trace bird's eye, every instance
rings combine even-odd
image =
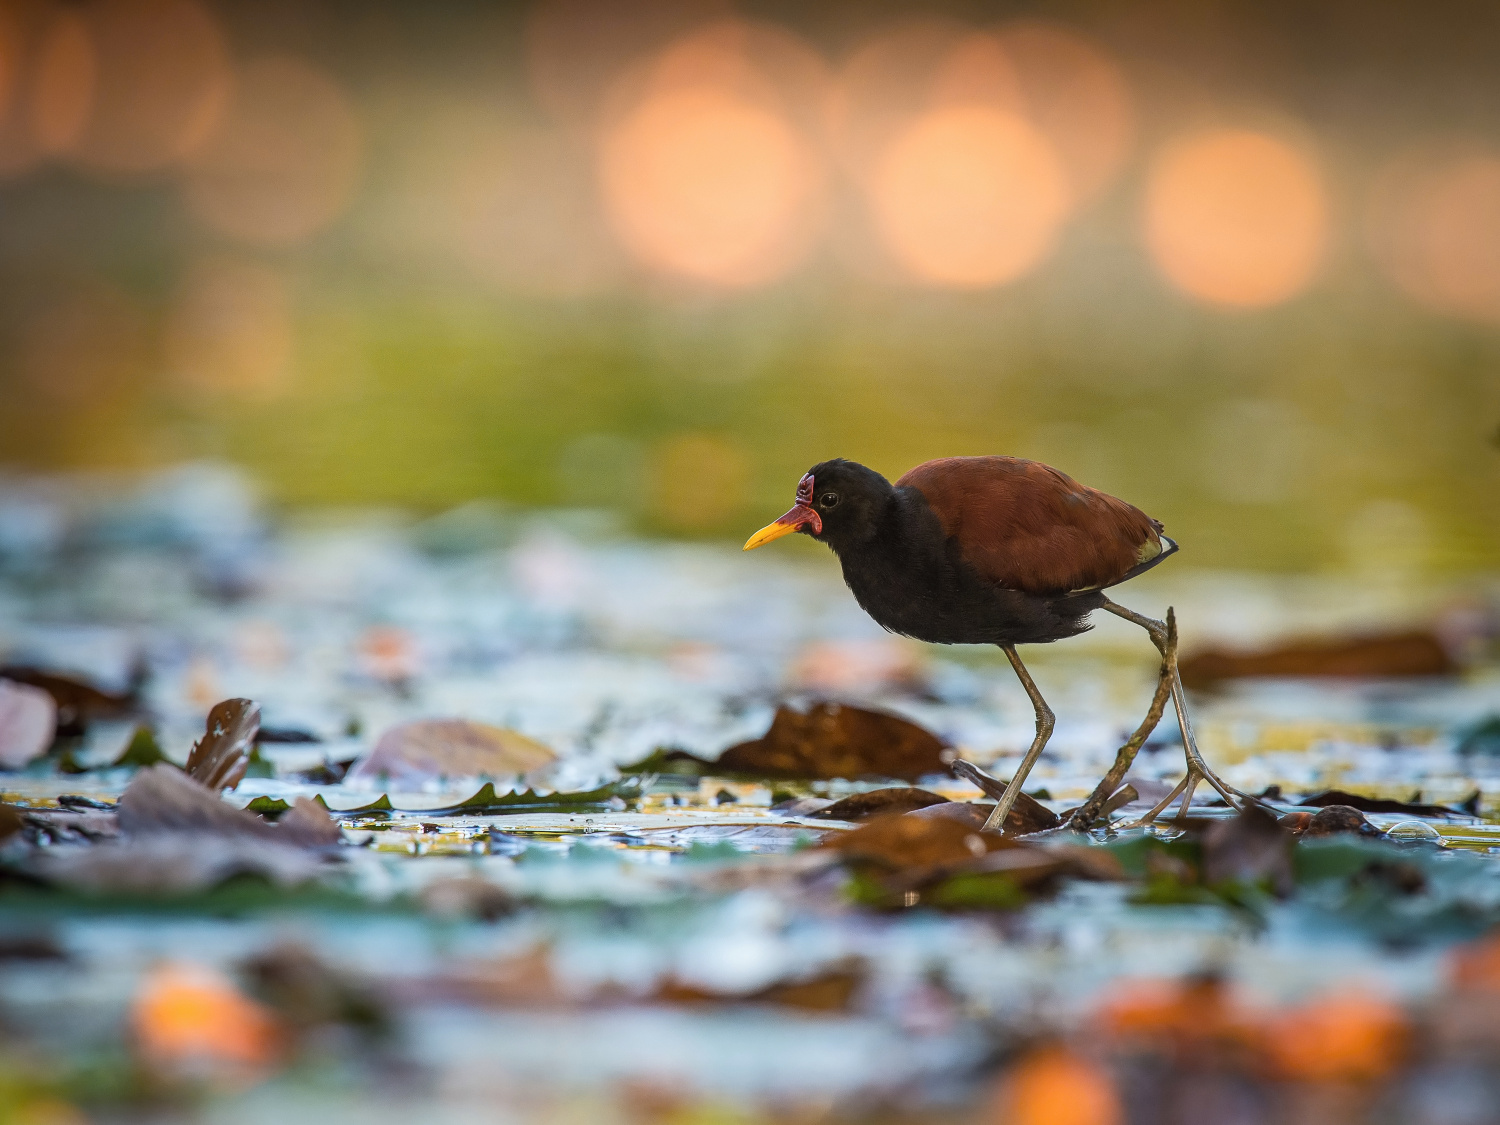
[[[819,501],[820,505],[825,508],[831,508],[835,506],[839,503],[839,497],[837,493],[830,492],[824,494]]]

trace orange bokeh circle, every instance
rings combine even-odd
[[[922,115],[893,139],[878,161],[868,189],[877,229],[890,253],[915,279],[929,284],[961,288],[989,287],[1013,280],[1036,267],[1052,250],[1071,203],[1067,176],[1052,146],[1032,125],[1016,115],[983,106],[959,105]]]
[[[362,133],[355,111],[341,87],[328,75],[304,61],[289,57],[266,57],[247,64],[237,76],[233,95],[220,123],[189,160],[184,188],[189,208],[204,224],[230,237],[259,245],[284,246],[301,242],[328,226],[345,211],[357,186],[363,149]]]
[[[1307,287],[1322,259],[1328,236],[1327,204],[1320,174],[1312,158],[1300,147],[1267,133],[1223,128],[1171,141],[1156,157],[1150,173],[1145,202],[1144,230],[1147,246],[1158,267],[1171,282],[1190,295],[1210,303],[1238,307],[1261,307],[1284,301]]]
[[[231,70],[227,45],[215,18],[197,0],[103,0],[59,15],[38,57],[36,122],[42,142],[88,168],[109,173],[141,173],[168,166],[190,152],[215,126],[228,94]]]
[[[291,365],[294,343],[290,295],[280,274],[264,264],[222,256],[196,260],[186,270],[167,315],[163,344],[168,367],[181,384],[198,391],[268,397],[284,388]]]
[[[1424,145],[1398,157],[1378,176],[1367,215],[1367,234],[1373,253],[1386,275],[1417,302],[1443,314],[1491,323],[1500,323],[1500,154],[1477,145]]]
[[[600,188],[608,222],[622,245],[639,261],[655,271],[721,287],[740,288],[768,284],[798,266],[810,250],[822,219],[823,169],[808,134],[808,123],[826,88],[826,73],[817,55],[786,30],[738,21],[722,21],[679,39],[620,82],[610,96],[598,150]]]
[[[694,279],[734,287],[770,282],[795,264],[803,251],[797,227],[816,184],[815,164],[807,145],[784,119],[766,109],[712,89],[688,89],[651,97],[615,126],[601,148],[601,180],[606,206],[616,232],[629,250],[648,266]]]

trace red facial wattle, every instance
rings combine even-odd
[[[753,535],[746,543],[743,549],[750,550],[809,526],[813,535],[821,534],[823,527],[820,515],[813,507],[814,489],[814,477],[807,473],[798,484],[796,502],[791,510]]]

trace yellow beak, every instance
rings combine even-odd
[[[785,536],[794,533],[798,530],[799,524],[791,522],[783,522],[784,518],[774,522],[762,528],[749,538],[744,545],[743,550],[748,551]]]
[[[804,525],[811,524],[814,534],[822,533],[822,519],[809,503],[800,502],[777,520],[758,531],[745,543],[743,550],[750,550],[797,531]]]

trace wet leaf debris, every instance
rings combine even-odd
[[[1484,741],[1500,706],[1493,661],[1411,678],[1228,677],[1191,701],[1202,741],[1227,780],[1259,801],[1241,814],[1206,796],[1133,828],[1179,781],[1182,754],[1151,740],[1086,828],[1069,827],[1150,698],[1155,668],[1107,634],[1034,662],[1064,720],[1001,833],[984,825],[1031,734],[1032,709],[991,655],[930,652],[871,631],[836,583],[789,565],[519,517],[505,535],[427,552],[420,527],[266,528],[234,599],[185,579],[222,543],[132,541],[133,600],[116,602],[93,578],[126,550],[113,539],[0,579],[0,727],[0,1037],[0,1112],[86,1118],[466,1112],[503,1103],[530,1120],[585,1112],[605,1120],[755,1119],[1063,1120],[1029,1115],[1063,1103],[1098,1120],[1486,1120],[1500,1066],[1500,770]],[[1271,596],[1247,585],[1242,612]]]

